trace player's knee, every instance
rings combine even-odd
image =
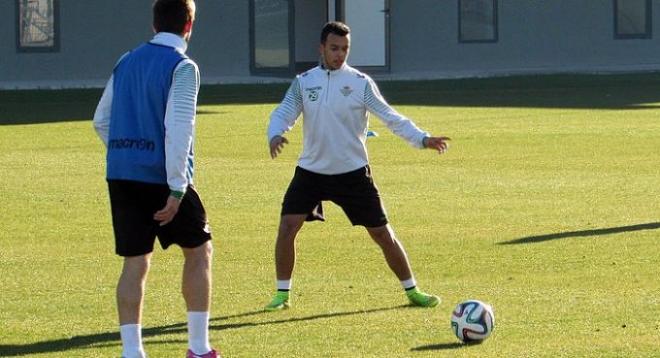
[[[150,266],[150,255],[143,255],[139,256],[125,257],[122,271],[122,275],[126,280],[137,281],[144,281],[149,270]]]
[[[278,236],[278,240],[293,240],[303,224],[296,220],[286,218],[282,218],[280,225]]]
[[[370,235],[375,242],[380,246],[384,248],[387,247],[396,245],[396,239],[390,230],[385,227],[380,228],[368,229]]]
[[[213,248],[210,242],[206,242],[206,243],[198,247],[191,249],[186,250],[185,258],[187,263],[199,266],[209,266],[212,258],[213,252]]]
[[[210,241],[208,241],[203,245],[202,246],[202,254],[205,258],[210,260],[212,258],[214,249],[213,250],[213,246]]]

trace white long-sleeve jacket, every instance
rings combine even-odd
[[[280,105],[272,112],[268,129],[268,141],[278,135],[282,135],[293,127],[299,115],[303,113],[303,151],[297,164],[304,169],[317,173],[329,175],[349,172],[360,168],[368,164],[368,157],[366,145],[369,112],[380,118],[392,132],[401,137],[417,148],[423,148],[423,138],[430,135],[421,130],[409,119],[401,115],[389,105],[381,95],[375,82],[368,76],[345,64],[338,70],[327,70],[319,66],[297,76],[292,83]]]

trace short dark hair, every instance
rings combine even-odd
[[[321,42],[323,45],[326,41],[329,34],[331,33],[342,37],[347,36],[350,32],[350,28],[345,24],[341,22],[337,21],[333,21],[325,24],[322,30],[321,35]]]
[[[184,31],[186,23],[194,19],[194,13],[195,7],[194,0],[155,0],[153,4],[153,26],[156,32],[167,32],[181,35]]]

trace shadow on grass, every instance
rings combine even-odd
[[[466,345],[461,343],[455,342],[451,343],[446,343],[427,345],[416,347],[411,349],[411,351],[423,351],[444,350],[451,350],[458,349],[468,346]]]
[[[301,322],[322,319],[349,316],[359,314],[367,314],[372,313],[392,310],[411,307],[407,305],[403,305],[399,306],[356,311],[344,312],[338,312],[315,315],[304,317],[297,317],[285,319],[260,322],[250,322],[230,324],[223,324],[215,325],[211,319],[210,330],[220,330],[241,328],[248,327],[255,327],[267,325],[278,324]]]
[[[597,229],[577,231],[566,232],[533,236],[525,237],[509,241],[497,243],[500,245],[525,244],[542,242],[552,240],[575,237],[584,237],[605,235],[636,231],[660,229],[660,222],[653,223],[650,223],[626,226]]]
[[[580,109],[602,109],[623,110],[660,108],[660,92],[656,90],[660,84],[660,72],[619,75],[547,75],[423,81],[379,81],[380,90],[392,105],[409,105],[465,107],[567,108]],[[0,91],[0,125],[50,123],[50,122],[91,120],[102,91],[101,89],[77,89],[73,90],[38,90]],[[288,84],[238,84],[234,85],[206,85],[201,88],[198,102],[201,106],[231,104],[270,104],[274,106],[282,100]],[[202,108],[198,114],[221,115],[223,113]]]
[[[26,344],[0,344],[0,357],[6,357],[20,356],[43,353],[62,352],[73,350],[86,349],[121,345],[119,332],[106,332],[101,333],[77,336],[70,338],[57,339]],[[215,322],[266,314],[263,310],[243,313],[234,315],[212,318],[210,322],[210,330],[225,330],[272,325],[315,320],[387,311],[410,307],[405,305],[389,307],[355,311],[330,313],[308,316],[266,321],[243,322],[224,324],[219,324]],[[174,334],[179,334],[187,332],[187,324],[182,322],[174,324],[156,327],[143,328],[142,333],[143,338]],[[182,342],[178,340],[169,340],[166,342]],[[151,343],[145,340],[145,344]]]

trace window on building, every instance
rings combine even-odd
[[[42,52],[57,51],[59,48],[58,17],[58,0],[17,0],[17,4],[16,8],[18,29],[17,34],[17,46],[19,51],[29,52],[33,51],[37,52],[42,51]]]
[[[614,0],[615,34],[615,38],[622,39],[650,39],[652,34],[651,0]]]
[[[495,42],[498,40],[497,7],[497,0],[459,0],[459,42]]]
[[[290,15],[293,9],[291,0],[252,0],[251,5],[251,16],[252,24],[251,28],[252,36],[252,70],[258,72],[274,72],[281,71],[285,72],[290,70],[292,50],[290,36],[292,23]]]

